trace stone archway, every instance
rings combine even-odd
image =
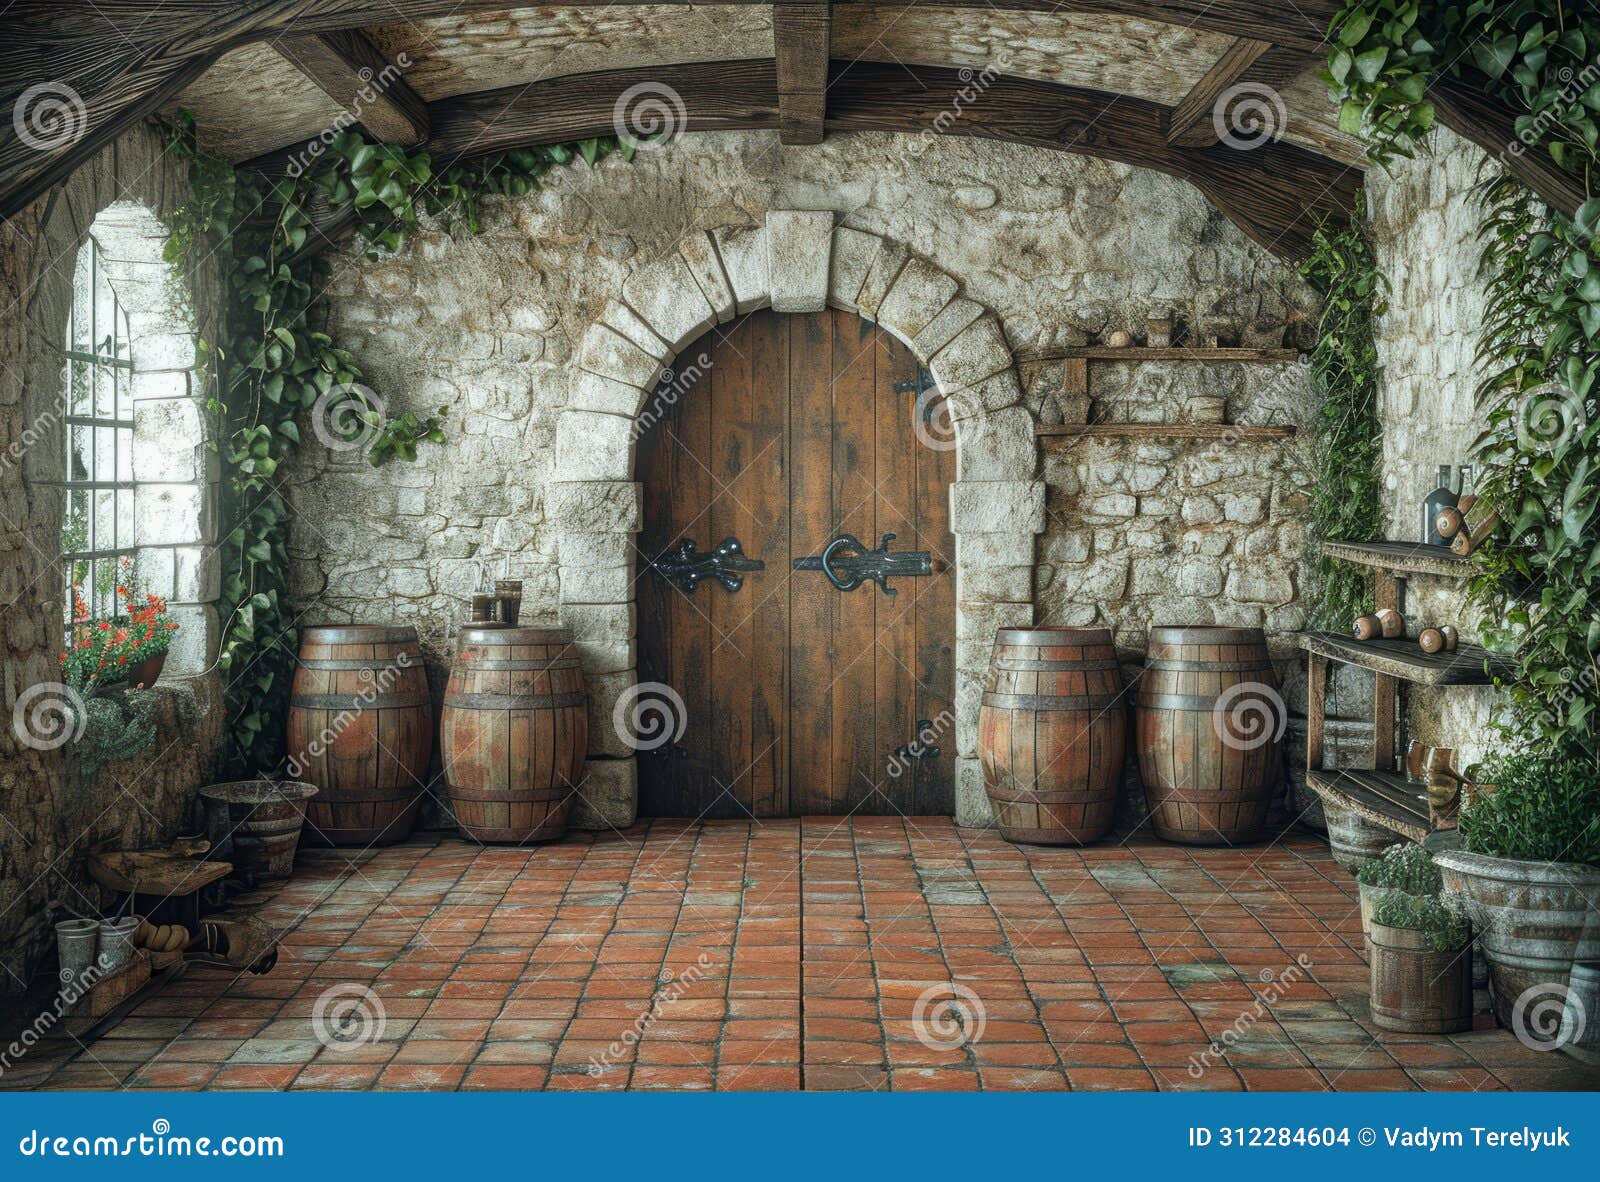
[[[811,313],[832,305],[871,319],[904,341],[931,373],[954,412],[958,478],[950,487],[952,529],[956,539],[956,820],[963,825],[992,825],[976,758],[978,702],[996,628],[1032,624],[1036,535],[1044,531],[1045,486],[1037,478],[1038,452],[1015,364],[998,320],[982,306],[959,295],[960,282],[888,239],[833,224],[832,211],[773,210],[760,227],[728,227],[688,236],[674,254],[638,270],[583,337],[570,403],[557,423],[556,477],[547,497],[547,513],[559,528],[560,614],[577,638],[593,699],[589,775],[582,788],[577,822],[596,829],[632,823],[636,807],[634,751],[610,723],[615,702],[636,682],[635,535],[642,524],[641,486],[632,479],[637,415],[669,363],[706,329],[760,308]]]

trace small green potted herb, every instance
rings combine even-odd
[[[1491,757],[1473,778],[1494,788],[1472,792],[1461,810],[1459,829],[1465,848],[1436,855],[1446,890],[1461,895],[1480,939],[1490,972],[1497,1016],[1503,1025],[1511,1025],[1518,1001],[1532,990],[1544,994],[1565,990],[1574,961],[1600,959],[1600,818],[1600,777],[1581,753],[1527,750]]]
[[[1371,1007],[1373,1023],[1386,1030],[1417,1033],[1452,1033],[1471,1029],[1473,1017],[1471,974],[1471,927],[1463,911],[1440,895],[1412,895],[1393,890],[1377,902],[1370,931],[1371,967]]]
[[[1369,935],[1375,909],[1380,902],[1392,894],[1407,896],[1429,896],[1438,894],[1442,886],[1441,875],[1428,851],[1418,844],[1406,842],[1393,845],[1380,857],[1361,864],[1355,874],[1359,886],[1360,910],[1363,933]]]

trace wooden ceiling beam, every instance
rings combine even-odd
[[[272,46],[379,142],[409,146],[426,140],[429,129],[426,102],[405,82],[401,65],[388,61],[362,32],[355,29],[279,38]]]
[[[1306,52],[1260,40],[1237,37],[1218,60],[1172,110],[1166,131],[1167,142],[1178,147],[1211,147],[1219,142],[1247,106],[1259,116],[1264,105],[1270,127],[1235,128],[1236,132],[1254,138],[1258,134],[1282,135],[1286,113],[1279,92],[1315,59]]]
[[[1428,90],[1439,122],[1474,143],[1499,162],[1546,203],[1570,217],[1587,199],[1580,178],[1558,167],[1543,146],[1527,147],[1517,134],[1515,116],[1487,97],[1487,80],[1470,73],[1461,79],[1437,78]]]
[[[777,88],[780,112],[779,129],[780,142],[794,145],[817,144],[823,139],[831,37],[831,6],[828,0],[806,0],[774,4],[773,17]]]

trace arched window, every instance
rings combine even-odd
[[[67,619],[114,615],[119,573],[134,561],[133,454],[134,438],[133,367],[128,319],[111,285],[100,245],[92,235],[79,250],[73,280],[73,293],[64,351],[63,379],[66,403],[65,509],[62,536],[62,561],[68,573]]]

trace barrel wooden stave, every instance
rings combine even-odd
[[[326,845],[385,845],[406,839],[414,827],[426,785],[433,740],[433,712],[416,630],[405,626],[351,625],[305,628],[292,688],[287,729],[287,752],[295,775],[322,788],[308,804],[304,840]]]
[[[1086,844],[1104,836],[1112,827],[1125,757],[1126,725],[1120,670],[1110,632],[1104,629],[1000,629],[979,711],[980,762],[986,791],[1003,838],[1029,844]]]
[[[450,674],[441,721],[441,747],[450,809],[463,836],[488,843],[526,843],[552,840],[563,835],[582,774],[588,739],[587,699],[578,655],[567,630],[522,628],[465,629]]]
[[[1234,687],[1256,682],[1266,689],[1232,697],[1233,706],[1259,699],[1271,706],[1277,685],[1262,630],[1253,628],[1204,627],[1160,627],[1152,630],[1135,705],[1137,751],[1153,828],[1162,839],[1185,844],[1222,845],[1254,841],[1261,836],[1280,764],[1281,736],[1251,746],[1249,742],[1225,742],[1215,713],[1219,699],[1240,693]],[[1265,716],[1282,709],[1281,697]]]

